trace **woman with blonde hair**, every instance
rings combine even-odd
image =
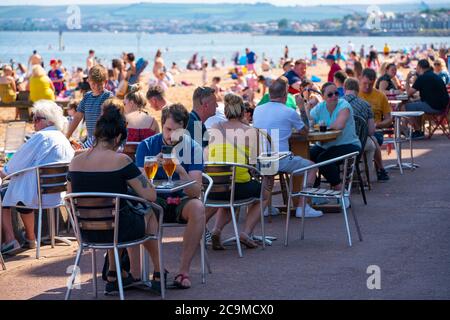
[[[35,102],[39,100],[50,100],[55,101],[55,89],[53,84],[49,77],[46,74],[45,70],[39,65],[33,65],[31,76],[29,80],[28,87],[30,93],[29,97],[30,101]]]
[[[224,97],[225,110],[226,121],[220,122],[213,125],[210,132],[210,142],[208,148],[208,161],[213,162],[229,162],[245,164],[251,164],[251,159],[255,159],[257,140],[257,131],[246,124],[244,120],[245,108],[244,101],[240,96],[230,93]],[[235,183],[235,200],[244,199],[252,197],[259,198],[261,190],[261,183],[253,179],[248,170],[244,168],[236,168]],[[249,206],[244,229],[240,234],[239,238],[240,242],[248,248],[257,248],[257,243],[250,238],[254,228],[259,221],[260,215],[260,205],[259,201]],[[221,208],[217,210],[217,214],[214,228],[212,232],[212,246],[214,250],[224,250],[220,237],[223,227],[231,221],[230,210]],[[230,196],[230,192],[210,194],[210,200],[229,200]],[[212,211],[207,213],[207,222],[216,212]],[[263,210],[266,204],[265,200],[263,204]]]
[[[434,62],[434,72],[440,77],[441,77],[445,84],[448,85],[450,84],[450,76],[446,66],[445,61],[441,58],[436,58]]]
[[[16,100],[16,92],[17,90],[15,80],[13,76],[13,70],[11,66],[7,65],[3,67],[3,74],[0,78],[0,100],[4,103],[10,103]]]
[[[127,124],[128,134],[128,142],[139,142],[160,132],[159,126],[156,120],[150,115],[145,111],[145,109],[147,102],[145,95],[137,89],[137,90],[132,91],[126,95],[124,100],[125,108],[125,114],[128,125]]]

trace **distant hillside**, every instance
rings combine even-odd
[[[262,3],[254,4],[181,4],[141,3],[128,5],[81,5],[82,20],[118,21],[123,22],[147,19],[164,21],[169,20],[214,21],[255,22],[277,21],[281,19],[310,21],[344,17],[346,14],[357,13],[366,14],[367,5],[311,6],[280,7]],[[67,6],[0,6],[0,20],[18,20],[50,18],[57,20],[65,20],[68,15],[66,12]],[[380,5],[381,11],[404,12],[412,12],[424,9],[423,3],[417,2],[408,4],[386,5]],[[428,5],[431,9],[444,7],[450,9],[450,1],[446,3],[433,3]]]

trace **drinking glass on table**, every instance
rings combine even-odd
[[[168,182],[164,185],[168,187],[169,187],[173,186],[172,177],[174,173],[176,168],[175,157],[172,153],[163,153],[163,168],[165,172],[168,177]]]
[[[155,156],[146,156],[144,160],[144,170],[147,178],[150,180],[151,184],[153,184],[153,181],[158,169],[158,158]]]
[[[319,128],[320,132],[325,132],[327,131],[327,127],[325,122],[324,120],[320,120],[319,123]]]

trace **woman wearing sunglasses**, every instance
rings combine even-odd
[[[314,107],[309,113],[309,118],[315,123],[324,122],[329,130],[343,130],[336,140],[326,143],[319,143],[312,147],[310,151],[311,159],[313,162],[317,163],[357,151],[361,151],[361,144],[355,130],[355,124],[353,116],[353,111],[349,103],[343,99],[339,99],[339,93],[335,84],[331,82],[326,82],[322,88],[322,95],[324,100]],[[341,181],[339,167],[336,163],[331,165],[320,167],[320,174],[324,176],[334,189],[339,189],[341,186]]]

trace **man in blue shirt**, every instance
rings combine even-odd
[[[189,271],[191,263],[205,228],[205,208],[199,199],[201,194],[203,163],[201,146],[187,135],[182,135],[188,122],[189,114],[185,107],[180,104],[174,104],[162,109],[162,133],[153,136],[142,141],[137,148],[136,159],[137,165],[143,172],[145,156],[157,156],[162,163],[162,155],[161,150],[163,146],[172,146],[176,157],[177,166],[172,180],[190,180],[194,179],[196,183],[175,194],[164,195],[158,195],[157,203],[164,209],[164,222],[187,223],[186,229],[183,240],[183,248],[180,269],[174,280],[174,286],[185,289],[190,287]],[[168,179],[161,165],[155,176],[156,181]]]
[[[247,65],[247,69],[249,72],[252,71],[256,74],[255,64],[256,62],[257,56],[252,50],[251,52],[249,48],[246,48]]]
[[[208,87],[199,87],[194,91],[193,98],[193,109],[189,115],[189,120],[186,129],[189,133],[191,138],[204,148],[208,145],[209,138],[207,132],[207,130],[204,123],[205,123],[207,119],[215,115],[218,107],[217,103],[217,99],[215,93],[215,89]]]
[[[307,64],[305,60],[301,59],[295,61],[295,64],[293,68],[285,73],[284,76],[288,79],[289,85],[289,90],[288,92],[295,95],[301,92],[301,90],[300,86],[303,81],[306,80],[306,72]]]

